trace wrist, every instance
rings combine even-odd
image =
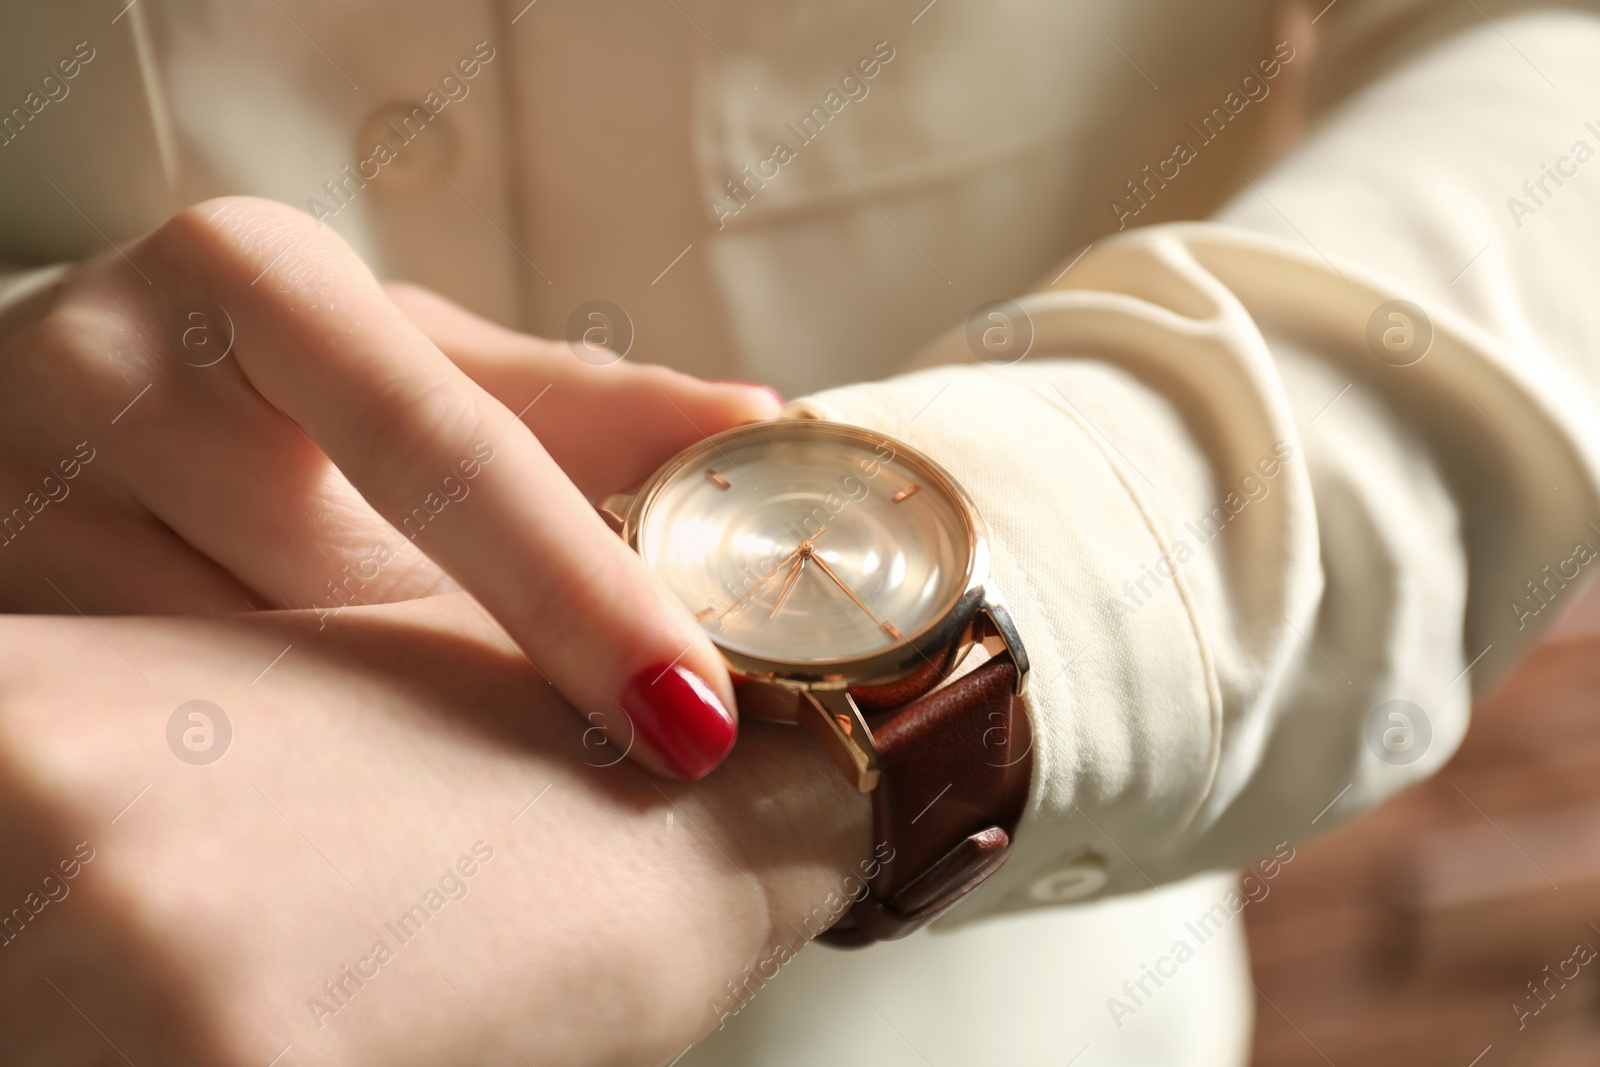
[[[767,920],[760,944],[761,959],[771,955],[780,945],[795,953],[845,913],[851,903],[865,892],[865,883],[874,871],[871,798],[848,784],[823,748],[801,729],[746,717],[741,722],[741,738],[728,762],[695,790],[736,844],[737,854],[766,898]]]

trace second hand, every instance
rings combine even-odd
[[[751,600],[761,589],[787,565],[798,556],[802,564],[805,557],[816,558],[811,556],[812,543],[825,532],[828,527],[824,526],[815,534],[803,541],[766,575],[737,600],[718,615],[716,620],[719,624],[729,615]],[[785,584],[785,591],[791,585],[794,578],[798,576],[798,568]],[[776,607],[772,614],[776,615]]]

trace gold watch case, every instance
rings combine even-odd
[[[641,527],[662,489],[695,468],[707,468],[714,457],[767,436],[824,435],[871,450],[886,449],[936,484],[955,505],[965,531],[967,550],[965,581],[934,622],[869,655],[804,662],[762,656],[727,646],[709,634],[734,674],[747,680],[741,691],[741,712],[756,717],[796,723],[817,737],[855,788],[865,793],[876,787],[879,775],[878,755],[862,706],[872,707],[871,692],[913,679],[923,692],[935,686],[957,666],[975,643],[982,643],[991,655],[1009,651],[1016,667],[1015,693],[1024,693],[1029,668],[1026,652],[1004,600],[990,575],[990,548],[986,525],[967,493],[944,468],[914,448],[884,434],[851,425],[802,417],[745,425],[702,440],[667,462],[635,492],[611,496],[599,508],[630,546],[638,552]],[[749,691],[750,684],[776,692]]]

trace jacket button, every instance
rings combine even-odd
[[[379,173],[401,182],[436,176],[444,172],[455,152],[454,132],[448,116],[442,113],[434,114],[421,103],[396,103],[381,106],[368,115],[359,128],[354,146],[360,172],[369,179]]]
[[[1106,861],[1102,855],[1087,850],[1068,862],[1036,878],[1028,889],[1028,897],[1036,903],[1057,904],[1087,899],[1102,890],[1109,880]]]

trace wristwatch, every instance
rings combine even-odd
[[[670,460],[635,492],[611,497],[600,507],[621,535],[698,619],[730,667],[742,715],[797,724],[817,738],[857,790],[872,793],[877,869],[861,895],[822,939],[841,946],[902,937],[932,920],[993,874],[1004,862],[1026,798],[1032,764],[1027,718],[1018,706],[1029,673],[1026,651],[991,575],[986,526],[970,498],[950,474],[922,453],[879,432],[803,416],[742,426],[702,440]]]

